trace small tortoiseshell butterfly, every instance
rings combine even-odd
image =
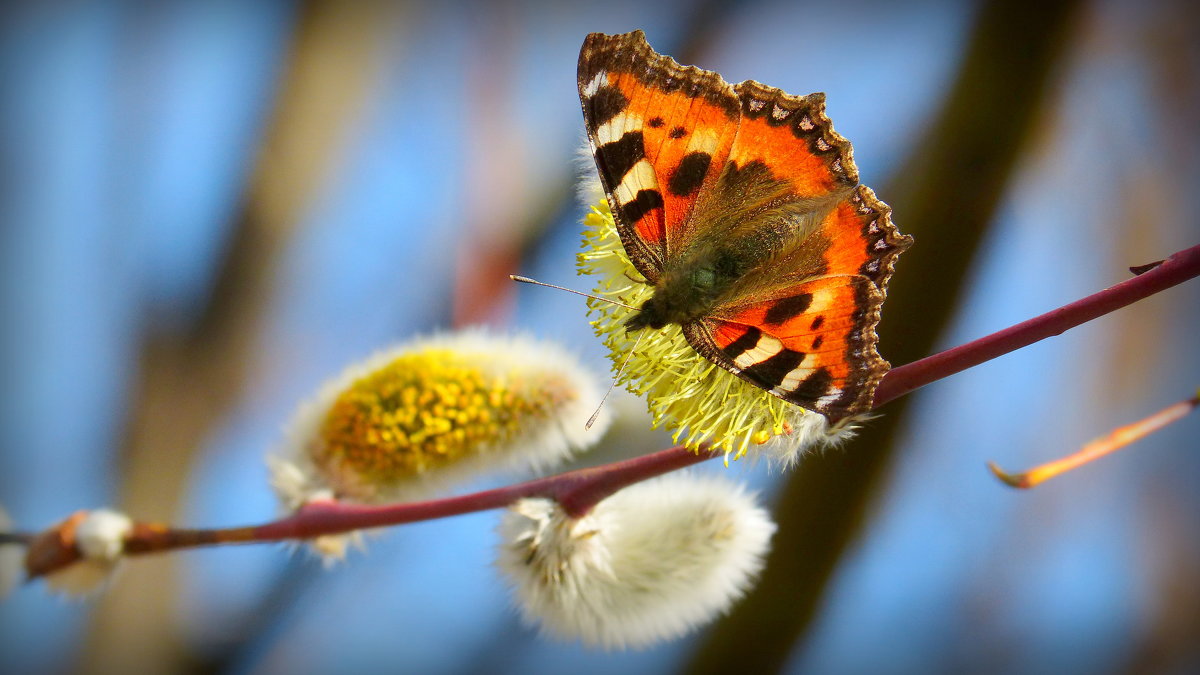
[[[890,218],[890,208],[859,182],[850,143],[835,132],[824,111],[824,93],[797,97],[750,80],[732,86],[714,72],[680,64],[652,50],[641,30],[621,35],[590,34],[583,43],[578,66],[578,86],[590,144],[623,246],[636,269],[655,292],[626,323],[628,331],[679,324],[689,344],[701,355],[748,382],[787,401],[835,420],[869,410],[877,384],[890,367],[877,353],[875,327],[895,261],[913,239],[899,233]]]

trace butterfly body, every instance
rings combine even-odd
[[[726,246],[706,248],[694,252],[670,268],[664,269],[653,294],[627,322],[627,326],[633,330],[645,327],[660,329],[669,324],[683,325],[708,315],[723,296],[753,267],[756,256],[752,246],[739,246],[735,244]]]
[[[757,270],[769,275],[772,269],[769,261],[779,256],[789,244],[803,239],[797,233],[807,228],[822,214],[819,210],[809,211],[777,205],[745,214],[741,223],[730,219],[715,224],[706,231],[723,233],[719,240],[697,242],[671,259],[663,268],[656,284],[654,294],[627,323],[630,329],[645,327],[659,329],[668,324],[684,325],[709,315],[728,297],[746,293],[749,284],[769,285],[770,278],[756,278]]]
[[[592,149],[623,245],[635,269],[653,289],[653,295],[625,322],[628,330],[656,329],[679,324],[689,344],[701,355],[752,384],[797,405],[835,418],[868,410],[874,388],[889,366],[875,351],[875,325],[895,259],[911,242],[890,223],[890,209],[859,183],[849,143],[834,132],[824,113],[823,94],[796,97],[752,81],[730,85],[715,73],[681,65],[653,51],[640,31],[622,35],[590,34],[581,52],[579,70],[580,96]]]

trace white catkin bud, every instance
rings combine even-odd
[[[133,522],[128,516],[112,510],[98,509],[88,513],[75,529],[75,544],[82,557],[79,561],[45,576],[46,584],[54,591],[73,596],[84,596],[102,589],[118,568],[123,556],[124,539],[133,529]]]
[[[607,648],[642,647],[681,636],[723,613],[750,588],[763,563],[775,526],[768,514],[740,486],[720,477],[674,474],[628,487],[599,503],[587,516],[570,519],[555,502],[545,499],[522,499],[508,510],[499,529],[502,537],[497,564],[513,587],[522,618],[552,636]]]

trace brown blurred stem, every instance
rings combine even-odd
[[[1078,2],[1018,0],[988,0],[979,7],[975,25],[955,81],[930,127],[880,196],[891,204],[903,230],[914,235],[917,243],[905,254],[892,281],[880,331],[887,357],[902,364],[929,355],[952,315],[974,254],[1016,167],[1020,153],[1044,107],[1048,83],[1065,46]],[[848,546],[859,536],[882,475],[892,459],[895,432],[902,426],[907,400],[893,402],[887,414],[864,429],[848,452],[810,454],[790,477],[779,497],[775,515],[779,526],[766,569],[755,589],[703,639],[685,669],[692,673],[757,672],[779,672],[803,640],[824,597],[827,584]]]
[[[153,330],[144,336],[138,384],[130,408],[124,459],[121,506],[127,513],[171,518],[180,508],[195,457],[214,429],[236,405],[259,360],[261,328],[274,292],[275,262],[329,167],[328,159],[340,146],[342,132],[354,121],[379,59],[377,52],[397,10],[379,3],[303,2],[298,8],[296,30],[271,120],[245,195],[245,206],[236,223],[211,296],[198,318],[174,331]],[[175,560],[165,557],[139,564],[136,583],[117,582],[101,599],[92,617],[90,634],[78,660],[79,669],[94,672],[180,672],[191,660],[187,647],[175,636]]]

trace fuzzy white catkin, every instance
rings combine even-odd
[[[65,568],[46,575],[45,580],[51,590],[73,596],[84,596],[102,589],[117,570],[122,560],[124,540],[134,525],[128,516],[112,510],[99,509],[90,512],[77,526],[75,532],[76,547],[82,555],[81,559]]]
[[[514,589],[519,610],[526,622],[538,625],[543,633],[562,639],[578,639],[588,645],[609,648],[642,647],[679,637],[723,613],[750,588],[763,563],[775,526],[767,512],[740,486],[722,478],[689,474],[673,474],[625,488],[602,502],[581,519],[570,519],[552,499],[524,499],[511,506],[499,528],[502,539],[497,564]]]
[[[576,193],[581,205],[590,206],[606,198],[603,187],[596,169],[594,153],[589,142],[585,139],[577,149],[575,159],[579,172],[580,177],[576,189]]]

